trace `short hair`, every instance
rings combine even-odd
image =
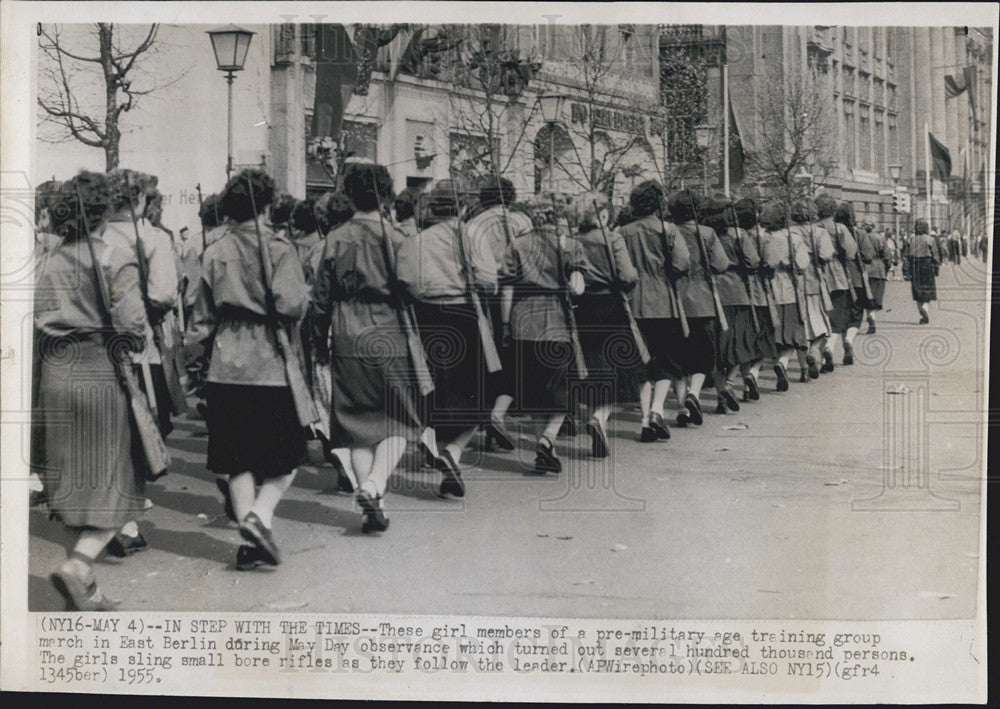
[[[609,209],[609,200],[605,194],[597,191],[586,191],[575,196],[570,206],[570,216],[573,222],[581,232],[590,230],[600,226],[598,212]]]
[[[317,203],[317,209],[321,224],[327,233],[348,221],[354,215],[354,208],[350,199],[343,192],[326,192]]]
[[[297,202],[292,212],[291,221],[294,228],[306,234],[310,234],[318,230],[318,220],[316,214],[316,203],[313,198],[309,197]]]
[[[457,185],[452,179],[444,179],[435,183],[430,191],[427,195],[427,204],[432,214],[437,217],[450,217],[459,215],[459,205],[457,199]]]
[[[298,201],[289,193],[283,191],[277,193],[272,201],[271,212],[271,220],[274,225],[278,226],[282,226],[291,221],[293,213]]]
[[[815,199],[815,205],[818,216],[821,219],[834,216],[836,211],[837,204],[835,199],[827,193],[820,193]]]
[[[221,213],[238,223],[246,221],[263,213],[272,202],[274,197],[275,187],[273,179],[264,171],[258,168],[246,168],[235,175],[228,181],[221,195]]]
[[[848,202],[841,202],[837,203],[833,221],[844,225],[853,233],[856,227],[854,212],[852,205]]]
[[[199,210],[199,216],[203,229],[211,229],[217,227],[222,223],[223,219],[220,213],[220,206],[221,196],[218,194],[210,194],[203,199],[202,204]]]
[[[634,219],[638,219],[660,211],[663,201],[663,187],[654,180],[647,180],[636,186],[629,195],[629,201]]]
[[[158,181],[157,177],[129,169],[119,168],[107,172],[107,182],[111,197],[111,210],[116,212],[124,208],[131,202],[133,208],[137,208],[140,195],[146,195],[149,201],[158,193],[156,189]],[[136,215],[140,217],[145,215]]]
[[[755,200],[751,198],[743,198],[736,201],[734,205],[734,209],[739,227],[746,229],[751,229],[757,225],[757,206]]]
[[[929,228],[928,221],[924,218],[919,218],[914,221],[913,228],[915,235],[924,235],[929,233]]]
[[[761,212],[760,223],[767,231],[772,232],[788,227],[787,212],[783,203],[776,200],[772,200],[764,204]]]
[[[480,204],[483,208],[487,208],[497,205],[510,205],[516,200],[516,192],[511,181],[503,176],[495,179],[488,178],[483,181],[479,190],[479,200]]]
[[[791,217],[793,222],[797,224],[807,223],[813,220],[816,214],[816,207],[814,201],[808,198],[801,198],[794,201],[791,206]]]
[[[721,193],[714,193],[706,199],[705,204],[702,210],[702,223],[712,228],[719,234],[724,234],[730,225],[730,221],[728,211],[729,202],[725,195]]]
[[[111,207],[111,194],[105,173],[82,171],[77,175],[70,179],[53,198],[50,209],[53,232],[69,240],[79,239],[85,235],[84,226],[92,233],[107,217]],[[83,218],[81,221],[80,202],[83,206]]]
[[[344,171],[343,190],[354,206],[357,211],[370,212],[378,209],[380,205],[393,200],[393,184],[387,168],[383,165],[371,163],[358,163],[354,162],[345,164]]]
[[[416,196],[411,188],[408,187],[400,192],[396,197],[394,204],[396,220],[401,222],[414,216],[415,212],[415,208]]]
[[[630,204],[624,204],[619,210],[614,222],[614,226],[618,228],[622,227],[634,221],[635,221]]]
[[[672,192],[667,199],[667,208],[671,216],[672,221],[678,224],[693,220],[698,218],[701,212],[701,200],[699,196],[690,189],[683,189]]]
[[[148,197],[142,216],[146,218],[155,225],[160,225],[163,208],[163,195],[154,188],[151,194],[147,192]]]

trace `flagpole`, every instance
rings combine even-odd
[[[933,228],[933,222],[931,200],[931,157],[929,125],[925,122],[924,126],[925,138],[925,182],[927,202],[927,218],[929,228]]]
[[[730,140],[729,103],[728,65],[724,62],[721,67],[722,79],[724,124],[723,137],[723,191],[728,199],[730,195],[730,152],[729,148]]]

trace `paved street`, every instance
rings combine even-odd
[[[212,477],[204,468],[206,441],[203,422],[183,419],[169,439],[175,465],[169,475],[147,489],[154,506],[139,524],[152,549],[125,560],[103,559],[95,568],[107,595],[125,600],[121,609],[346,612],[653,618],[960,618],[974,615],[979,545],[981,437],[974,423],[983,401],[985,287],[982,263],[964,261],[962,269],[944,265],[929,326],[920,327],[907,282],[889,282],[877,334],[858,336],[856,366],[838,368],[808,385],[797,384],[797,365],[790,393],[775,394],[773,373],[765,371],[762,399],[726,416],[713,415],[714,394],[704,396],[705,424],[699,429],[674,429],[670,442],[640,445],[635,439],[639,414],[630,407],[612,421],[612,457],[603,463],[586,457],[589,438],[560,439],[559,452],[569,470],[557,479],[525,476],[533,457],[531,440],[523,439],[520,454],[478,454],[478,439],[466,457],[469,494],[464,502],[436,500],[437,475],[418,470],[416,456],[408,454],[386,503],[392,526],[382,537],[363,537],[352,497],[328,493],[332,470],[317,463],[304,469],[276,514],[275,531],[286,560],[278,569],[239,573],[232,567],[240,536],[226,519]],[[46,577],[62,557],[66,535],[40,508],[31,513],[30,602],[34,611],[62,608]],[[921,377],[929,376],[926,415],[899,414],[899,406],[921,395]],[[929,444],[929,489],[920,483],[920,440]],[[902,439],[911,457],[883,455]],[[874,502],[862,502],[879,495],[887,478],[896,486]]]

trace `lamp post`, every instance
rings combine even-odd
[[[897,164],[895,165],[890,165],[888,169],[894,184],[894,195],[898,190],[898,184],[901,176],[902,166]],[[898,244],[900,239],[899,224],[899,212],[894,209],[894,234]]]
[[[226,72],[226,79],[228,86],[228,108],[227,153],[226,175],[228,180],[233,168],[233,131],[232,127],[233,105],[232,85],[234,80],[234,72],[243,70],[251,39],[255,33],[231,24],[226,26],[207,31],[210,36],[218,70]]]
[[[554,193],[555,146],[555,128],[559,121],[565,99],[564,95],[552,93],[548,93],[538,96],[538,103],[544,121],[549,128],[549,190]]]
[[[806,196],[812,197],[812,189],[813,175],[809,173],[805,166],[803,165],[800,172],[794,176],[794,179],[798,180],[804,183],[806,187]]]
[[[703,190],[708,193],[707,177],[708,157],[707,150],[711,142],[712,136],[715,130],[715,126],[706,124],[701,124],[693,128],[697,144],[702,152],[703,176]]]

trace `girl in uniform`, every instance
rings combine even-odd
[[[929,302],[936,300],[936,277],[942,258],[935,242],[928,236],[928,225],[926,219],[917,219],[914,223],[914,237],[911,252],[911,293],[920,313],[920,324],[928,324],[929,316],[927,306]]]
[[[759,386],[759,379],[761,367],[764,360],[777,361],[778,354],[775,339],[776,323],[768,303],[774,303],[772,283],[773,271],[764,260],[764,239],[758,222],[757,207],[753,199],[745,198],[735,202],[734,208],[739,228],[745,231],[750,244],[745,251],[746,255],[758,254],[758,268],[747,271],[751,287],[751,303],[755,310],[759,327],[754,340],[752,358],[749,362],[741,365],[741,369],[744,383],[744,401],[756,401],[760,399]]]

